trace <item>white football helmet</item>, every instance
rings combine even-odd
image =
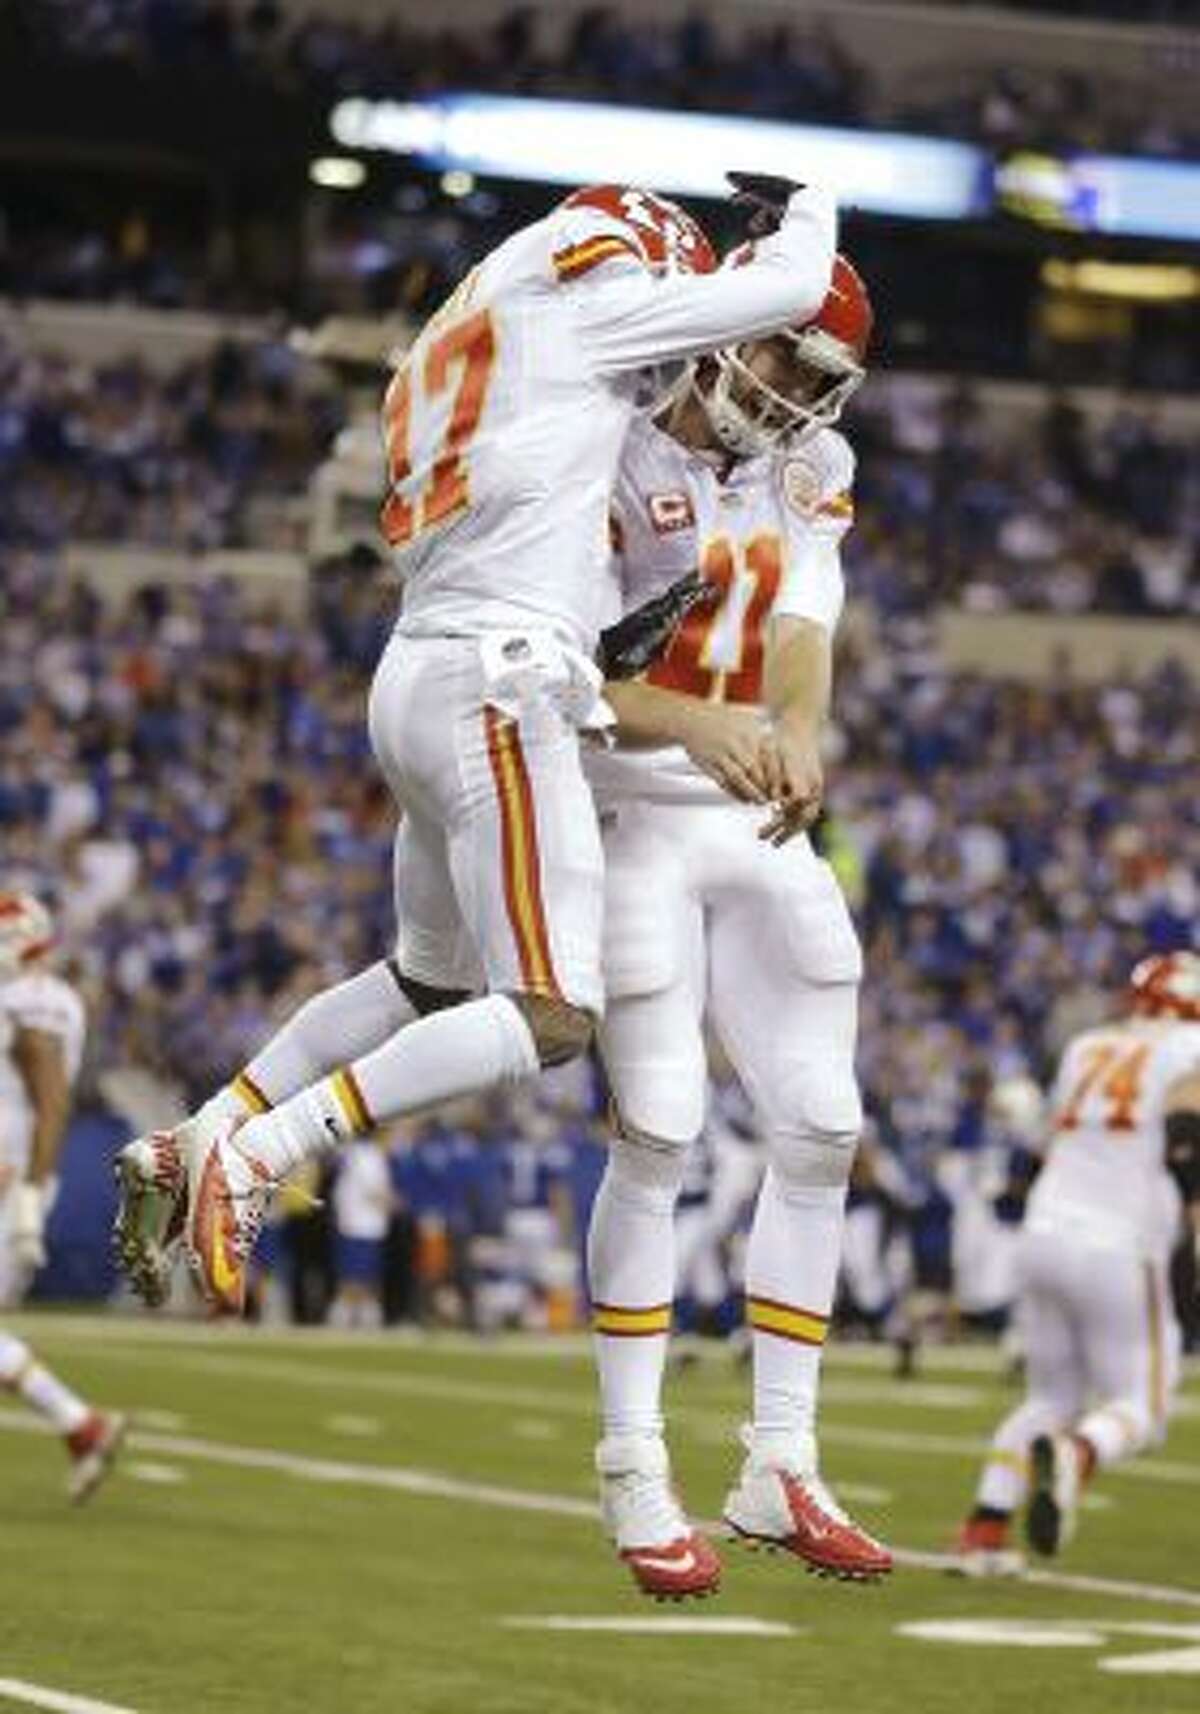
[[[54,939],[53,921],[48,910],[34,894],[18,890],[0,890],[0,979],[14,976],[50,949]]]

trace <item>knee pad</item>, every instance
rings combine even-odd
[[[776,1092],[783,1117],[771,1129],[769,1140],[771,1164],[782,1182],[811,1187],[842,1188],[847,1183],[862,1124],[862,1110],[856,1081],[849,1068],[823,1072],[814,1065],[796,1065],[782,1081],[782,1087]]]
[[[851,1167],[858,1139],[858,1130],[832,1131],[777,1131],[769,1138],[769,1155],[771,1168],[785,1190],[800,1189],[844,1190],[848,1184]]]
[[[684,1146],[630,1132],[615,1135],[610,1144],[608,1174],[617,1193],[631,1200],[660,1203],[665,1199],[672,1207],[682,1186],[685,1170],[687,1150]]]

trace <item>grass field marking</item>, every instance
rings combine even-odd
[[[1086,1574],[1028,1568],[1005,1581],[1090,1594],[1109,1596],[1125,1599],[1200,1608],[1200,1591],[1090,1576]],[[913,1569],[960,1573],[959,1557],[952,1553],[892,1547],[898,1563]]]
[[[362,1486],[517,1511],[528,1511],[596,1522],[599,1507],[591,1500],[465,1481],[442,1474],[394,1466],[355,1464],[233,1444],[135,1431],[129,1441],[137,1449],[245,1469],[267,1470],[318,1481]],[[1048,1587],[1200,1609],[1200,1591],[1039,1570],[1024,1573],[1024,1581]],[[895,1547],[897,1561],[908,1568],[946,1572],[957,1565],[954,1555]],[[0,1409],[0,1429],[47,1433],[45,1425],[25,1412]],[[700,1527],[719,1530],[720,1526],[699,1520]]]
[[[119,1466],[121,1473],[126,1477],[152,1485],[168,1486],[182,1484],[188,1480],[187,1474],[176,1466],[153,1461],[124,1459]]]
[[[1103,1648],[1106,1638],[1099,1622],[1091,1620],[1050,1620],[1039,1618],[1002,1617],[990,1618],[957,1618],[905,1621],[894,1626],[896,1635],[914,1640],[958,1645],[1032,1648]]]
[[[302,1387],[378,1393],[455,1403],[508,1407],[538,1415],[563,1415],[594,1420],[596,1407],[588,1396],[425,1375],[378,1374],[299,1359],[266,1357],[253,1343],[237,1338],[238,1356],[228,1345],[224,1355],[193,1349],[176,1349],[172,1361],[188,1371],[265,1382],[291,1383]],[[868,1428],[825,1420],[820,1431],[823,1444],[941,1457],[953,1456],[979,1460],[986,1449],[986,1439],[915,1431]],[[1123,1463],[1107,1473],[1113,1479],[1158,1482],[1170,1485],[1200,1486],[1200,1466],[1152,1457]],[[735,1424],[730,1412],[709,1406],[692,1405],[675,1400],[670,1409],[671,1419],[723,1438],[733,1435]],[[149,1350],[123,1346],[119,1339],[110,1342],[107,1354],[113,1361],[160,1369],[161,1359]]]
[[[347,1413],[328,1416],[324,1420],[324,1427],[333,1433],[349,1438],[372,1438],[380,1436],[384,1427],[378,1418],[369,1416]]]
[[[1155,1651],[1143,1654],[1107,1657],[1096,1663],[1101,1671],[1121,1675],[1183,1675],[1200,1676],[1200,1646],[1177,1650]]]
[[[1005,1617],[968,1619],[958,1618],[902,1622],[895,1627],[895,1634],[917,1640],[972,1646],[1042,1649],[1049,1648],[1110,1648],[1115,1635],[1182,1641],[1193,1646],[1125,1655],[1107,1655],[1095,1663],[1101,1671],[1123,1675],[1200,1675],[1200,1626],[1150,1621],[1074,1620]]]
[[[0,1695],[13,1701],[57,1714],[136,1714],[132,1709],[87,1697],[58,1691],[48,1687],[14,1679],[0,1678]]]
[[[501,1617],[497,1622],[507,1629],[561,1632],[593,1632],[640,1635],[741,1636],[758,1638],[769,1637],[796,1637],[806,1634],[803,1629],[778,1621],[726,1615],[714,1616],[558,1615],[513,1615]]]

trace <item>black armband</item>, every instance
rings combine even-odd
[[[1166,1151],[1166,1166],[1178,1185],[1185,1203],[1190,1204],[1200,1200],[1200,1111],[1179,1111],[1168,1114],[1165,1121]]]
[[[605,679],[622,679],[635,677],[644,671],[666,652],[682,622],[695,607],[711,603],[720,592],[717,586],[706,581],[698,571],[692,571],[679,579],[660,595],[648,601],[600,633],[596,661]]]

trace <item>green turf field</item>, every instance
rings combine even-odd
[[[769,1708],[830,1714],[987,1714],[1164,1713],[1200,1709],[1200,1380],[1192,1377],[1166,1451],[1106,1478],[1069,1554],[1048,1583],[971,1584],[926,1564],[905,1564],[879,1589],[821,1584],[790,1561],[727,1547],[724,1592],[708,1604],[660,1607],[636,1597],[591,1518],[592,1389],[583,1347],[291,1336],[124,1320],[21,1316],[5,1322],[88,1394],[138,1413],[126,1464],[88,1510],[71,1513],[61,1501],[62,1454],[10,1407],[0,1412],[0,1711],[32,1705],[4,1697],[5,1680],[90,1699],[44,1706],[157,1714],[282,1710],[342,1714],[754,1714]],[[826,1471],[862,1520],[917,1556],[944,1548],[970,1494],[981,1438],[1013,1396],[990,1351],[937,1354],[918,1381],[893,1383],[879,1353],[850,1349],[830,1354],[823,1414]],[[695,1513],[715,1517],[733,1461],[744,1379],[719,1360],[672,1380],[676,1467]],[[679,1621],[758,1621],[763,1634],[671,1634]],[[961,1625],[1001,1621],[1026,1637],[961,1641]],[[548,1620],[661,1625],[660,1631],[543,1629]],[[959,1623],[959,1640],[905,1633],[905,1626]]]

